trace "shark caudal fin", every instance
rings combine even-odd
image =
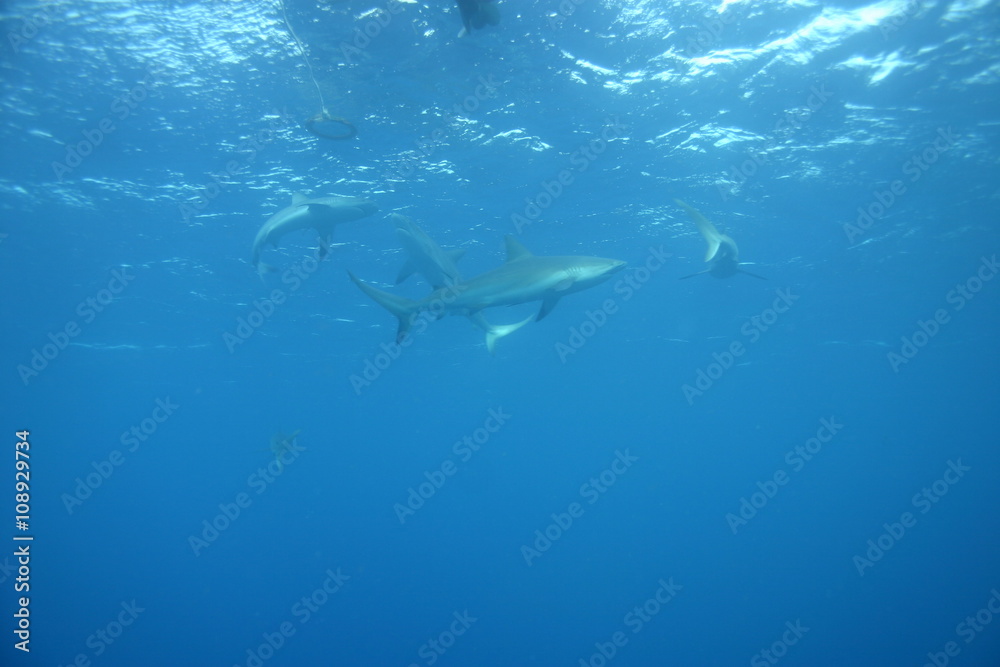
[[[493,325],[487,321],[480,311],[467,317],[477,326],[484,330],[486,334],[485,340],[489,352],[492,356],[495,351],[495,344],[497,340],[514,332],[534,319],[534,316],[529,316],[522,321],[514,324],[506,325]]]
[[[674,199],[675,203],[686,211],[698,228],[707,245],[706,255],[704,261],[710,261],[715,257],[726,237],[718,232],[714,225],[709,221],[698,211],[679,199]]]
[[[379,290],[365,283],[356,277],[352,272],[348,271],[350,278],[362,291],[376,302],[395,316],[398,320],[398,327],[395,341],[400,344],[409,331],[414,316],[418,311],[418,303],[408,299]]]
[[[255,265],[258,274],[262,279],[266,274],[277,272],[277,267],[263,262],[258,260]]]

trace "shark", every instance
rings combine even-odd
[[[438,246],[427,234],[409,219],[394,212],[389,216],[396,227],[397,235],[408,257],[396,279],[397,286],[415,273],[421,275],[435,289],[460,282],[462,277],[456,263],[466,254],[464,248],[447,251]]]
[[[500,14],[493,0],[457,0],[463,26],[458,35],[460,38],[471,33],[473,29],[480,29],[488,25],[497,25],[500,20]]]
[[[759,279],[766,280],[766,278],[742,269],[738,260],[738,249],[734,240],[730,237],[719,232],[714,225],[697,210],[679,199],[674,199],[675,203],[686,211],[697,226],[699,231],[707,244],[705,261],[711,263],[708,269],[679,278],[685,279],[706,273],[718,278],[727,278],[739,272]]]
[[[420,300],[415,301],[382,291],[365,283],[348,271],[351,280],[367,295],[398,319],[396,342],[401,343],[421,316],[428,314],[434,319],[449,315],[465,315],[486,332],[486,345],[492,355],[497,339],[512,333],[533,319],[540,321],[548,315],[563,297],[598,285],[625,267],[626,263],[620,260],[586,256],[535,256],[511,235],[505,237],[507,259],[503,265],[467,280],[439,288]],[[480,313],[484,308],[517,305],[535,301],[542,301],[538,314],[513,325],[490,325]]]
[[[276,247],[279,239],[287,233],[303,229],[315,229],[319,235],[320,248],[319,259],[325,258],[329,251],[329,244],[335,226],[340,223],[356,220],[374,214],[378,209],[377,205],[369,200],[353,197],[332,196],[311,199],[302,194],[293,194],[292,204],[270,217],[257,233],[252,249],[253,265],[261,275],[277,269],[261,261],[261,254],[265,245],[269,243]]]
[[[281,457],[288,451],[292,449],[293,445],[300,430],[296,430],[288,436],[281,433],[274,434],[271,439],[270,450],[274,455],[278,465],[278,473],[280,474],[283,470],[284,464]]]

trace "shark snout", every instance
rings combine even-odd
[[[627,264],[625,261],[609,259],[602,265],[597,273],[596,277],[602,280],[607,278],[614,274],[619,272],[626,268]]]

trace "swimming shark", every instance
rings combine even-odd
[[[389,216],[395,225],[398,237],[408,256],[396,279],[396,284],[400,284],[415,273],[422,275],[434,289],[461,282],[461,275],[456,263],[465,253],[464,249],[445,251],[421,229],[409,219],[399,214],[394,213]]]
[[[260,261],[261,252],[267,242],[276,247],[279,239],[289,232],[304,229],[314,229],[318,232],[320,245],[319,260],[325,258],[329,251],[329,244],[334,228],[337,224],[362,218],[374,214],[379,208],[371,201],[360,198],[335,196],[311,199],[301,194],[294,194],[291,205],[270,217],[257,234],[253,244],[253,264],[260,274],[277,269]]]
[[[705,261],[712,263],[708,269],[679,278],[684,279],[708,273],[718,278],[727,278],[739,272],[765,281],[767,279],[740,268],[738,258],[738,249],[734,240],[727,235],[719,233],[715,226],[698,211],[681,200],[675,199],[675,203],[686,211],[695,223],[707,244],[707,249]]]
[[[278,473],[280,474],[283,470],[284,464],[281,457],[287,452],[293,449],[297,436],[301,430],[297,430],[289,435],[278,433],[272,436],[270,450],[274,455],[278,465]]]
[[[403,282],[414,273],[418,273],[436,289],[447,287],[457,288],[462,278],[456,262],[466,253],[464,249],[445,251],[422,230],[405,216],[394,213],[390,215],[397,227],[397,234],[409,257],[397,277],[396,284]],[[481,313],[468,315],[471,321],[487,333],[488,347],[492,355],[495,340],[516,330],[531,320],[531,316],[516,325],[491,325]]]
[[[456,0],[463,24],[458,36],[462,37],[471,33],[473,29],[480,29],[488,25],[497,25],[500,20],[500,14],[493,0]]]
[[[400,344],[422,315],[437,319],[446,315],[465,315],[486,332],[486,346],[492,354],[496,340],[515,331],[533,318],[528,318],[516,324],[501,326],[490,325],[481,315],[482,310],[490,307],[515,305],[535,301],[543,302],[534,320],[540,321],[551,311],[562,297],[598,285],[625,267],[625,261],[585,256],[535,256],[511,235],[505,236],[507,259],[503,265],[466,281],[440,288],[418,302],[379,290],[363,282],[349,272],[351,279],[364,293],[395,315],[399,324],[395,341]]]

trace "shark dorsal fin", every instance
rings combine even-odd
[[[298,206],[306,203],[309,199],[307,196],[301,193],[294,193],[292,197],[292,206]]]
[[[449,255],[453,262],[457,263],[466,253],[466,249],[462,248],[445,251]]]
[[[507,235],[505,238],[507,257],[506,261],[509,263],[525,258],[533,256],[531,252],[526,249],[518,240],[511,235]]]

